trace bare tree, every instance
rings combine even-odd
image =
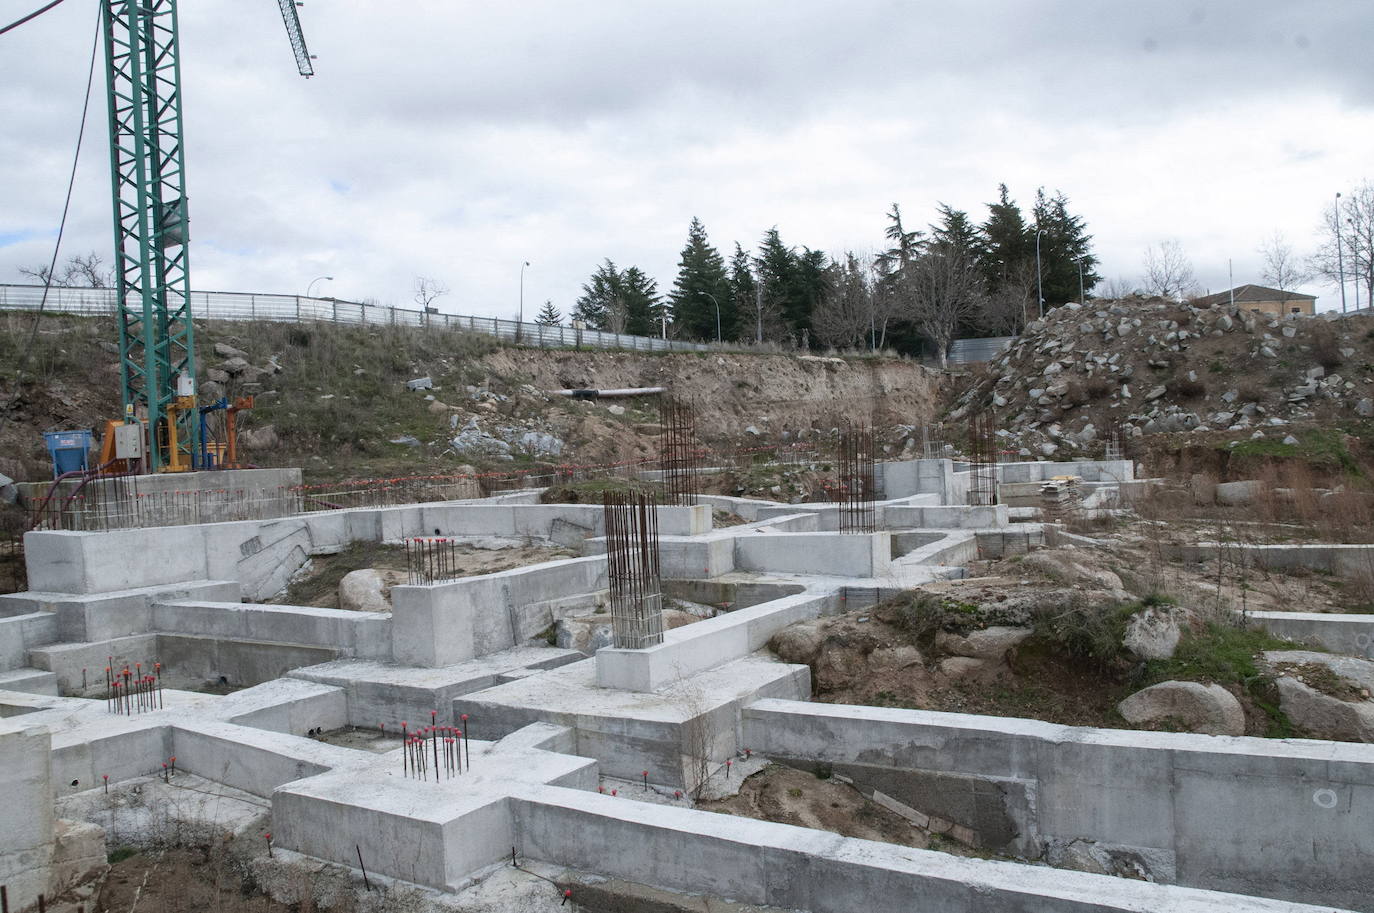
[[[50,285],[57,287],[84,288],[108,288],[114,285],[114,271],[106,268],[102,258],[95,250],[83,255],[74,255],[52,272]],[[18,267],[18,273],[40,284],[49,284],[49,268],[45,265],[34,267]]]
[[[1353,279],[1356,283],[1365,285],[1364,301],[1374,301],[1374,197],[1374,182],[1366,180],[1349,194],[1343,193],[1337,205],[1330,206],[1324,213],[1320,230],[1323,241],[1309,262],[1312,274],[1335,286],[1343,275],[1347,282]]]
[[[1310,278],[1310,273],[1295,255],[1291,244],[1287,242],[1282,232],[1277,230],[1262,242],[1258,250],[1262,260],[1261,267],[1261,281],[1266,285],[1279,290],[1290,291]]]
[[[1106,281],[1103,286],[1103,293],[1101,297],[1108,300],[1119,300],[1139,293],[1135,285],[1123,277],[1119,277],[1115,279]]]
[[[915,328],[935,345],[942,368],[946,363],[949,347],[961,323],[978,310],[981,294],[979,278],[972,262],[957,251],[941,249],[924,253],[903,270],[901,286],[908,297],[908,312]]]
[[[426,277],[416,277],[414,288],[414,300],[423,308],[428,309],[437,298],[449,293],[450,289],[445,283],[438,279]]]
[[[1171,239],[1161,242],[1157,249],[1153,246],[1147,248],[1144,264],[1145,268],[1143,283],[1148,294],[1177,300],[1181,300],[1196,290],[1197,284],[1192,263],[1184,252],[1179,242]]]
[[[864,347],[876,333],[876,299],[870,264],[863,263],[853,252],[846,252],[842,259],[832,269],[834,274],[826,294],[813,314],[813,328],[819,341],[837,347]]]

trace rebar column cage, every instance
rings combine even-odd
[[[664,504],[688,506],[695,504],[700,491],[700,475],[702,456],[696,437],[696,409],[693,401],[664,393],[660,399],[661,430],[660,437],[660,463],[664,493]]]
[[[927,459],[933,459],[942,458],[946,456],[943,424],[925,424],[921,425],[922,443],[922,458]]]
[[[663,643],[662,601],[659,544],[655,497],[648,492],[605,492],[603,501],[614,648],[639,649]]]
[[[861,426],[853,426],[841,432],[837,456],[838,480],[832,496],[839,505],[839,529],[841,533],[871,533],[876,531],[876,513],[875,509],[876,491],[874,440],[870,430]]]
[[[968,504],[978,506],[990,506],[998,503],[998,447],[995,422],[992,413],[984,412],[973,415],[969,424],[969,458],[971,471]]]

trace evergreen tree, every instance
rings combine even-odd
[[[687,242],[681,253],[678,273],[670,298],[674,323],[681,334],[695,339],[716,339],[718,331],[723,339],[733,336],[737,305],[731,293],[731,285],[722,256],[709,242],[704,225],[696,217],[690,223]]]
[[[799,320],[809,327],[809,315],[799,289],[797,259],[795,252],[781,241],[778,230],[775,226],[766,232],[755,261],[756,278],[761,288],[762,314],[765,338],[779,339],[790,334],[799,339],[800,328],[797,324]]]
[[[981,236],[981,255],[980,264],[988,305],[981,320],[984,330],[1014,331],[1028,319],[1033,319],[1036,313],[1034,278],[1035,260],[1035,230],[1027,225],[1019,207],[1010,197],[1006,185],[1000,184],[998,202],[988,204],[989,216],[979,229]]]
[[[658,294],[656,282],[635,266],[620,271],[608,257],[583,286],[583,294],[578,300],[573,312],[573,319],[585,321],[592,328],[618,333],[641,335],[659,335],[661,328],[660,321],[667,314]]]
[[[596,270],[582,288],[583,295],[577,300],[572,315],[573,319],[584,322],[588,327],[601,330],[623,331],[624,317],[621,301],[621,275],[614,263],[608,258]]]
[[[1058,190],[1053,197],[1047,198],[1042,187],[1037,193],[1034,211],[1035,229],[1043,230],[1040,241],[1040,274],[1047,308],[1080,299],[1079,269],[1080,263],[1082,268],[1082,287],[1085,291],[1092,288],[1101,278],[1095,271],[1098,260],[1090,249],[1091,235],[1087,234],[1084,221],[1081,217],[1068,214],[1068,198]]]
[[[753,264],[750,256],[737,241],[730,262],[730,273],[729,277],[730,295],[736,319],[733,332],[727,328],[725,339],[754,339],[757,333],[757,285],[753,272]]]
[[[814,315],[826,297],[833,279],[826,254],[822,251],[804,247],[795,259],[793,277],[793,310],[785,314],[798,341],[809,347],[816,342],[812,337]]]
[[[560,311],[552,305],[551,299],[546,301],[538,313],[535,318],[535,322],[540,325],[547,326],[555,326],[559,325],[562,319],[562,315]]]
[[[620,275],[621,299],[625,315],[623,332],[634,335],[657,336],[663,331],[662,322],[668,314],[659,294],[656,281],[650,278],[637,267],[631,266]]]
[[[959,269],[972,270],[975,274],[973,281],[963,281],[950,286],[962,290],[971,299],[954,307],[960,321],[955,329],[956,337],[979,335],[983,332],[986,284],[982,269],[983,250],[982,237],[966,212],[955,209],[944,203],[939,203],[936,208],[941,220],[930,226],[929,240],[924,246],[924,254],[952,258],[948,263],[957,264]]]

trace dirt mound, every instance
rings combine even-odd
[[[1299,450],[1307,443],[1294,429],[1368,425],[1374,408],[1374,317],[1272,317],[1230,306],[1201,307],[1154,298],[1063,305],[1028,325],[1027,332],[989,365],[954,402],[949,418],[960,421],[975,409],[995,409],[1006,449],[1024,457],[1072,459],[1102,454],[1111,435],[1118,435],[1126,446],[1152,435],[1218,433],[1228,441]]]

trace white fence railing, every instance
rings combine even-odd
[[[644,351],[695,351],[715,349],[716,345],[508,320],[491,317],[468,316],[306,296],[204,291],[192,291],[191,298],[192,317],[203,320],[266,320],[284,322],[333,322],[349,324],[388,325],[463,330],[492,336],[507,341],[535,347],[621,349]],[[115,314],[117,293],[111,288],[49,288],[46,311],[94,316]],[[0,284],[0,310],[38,310],[43,299],[43,286]]]

